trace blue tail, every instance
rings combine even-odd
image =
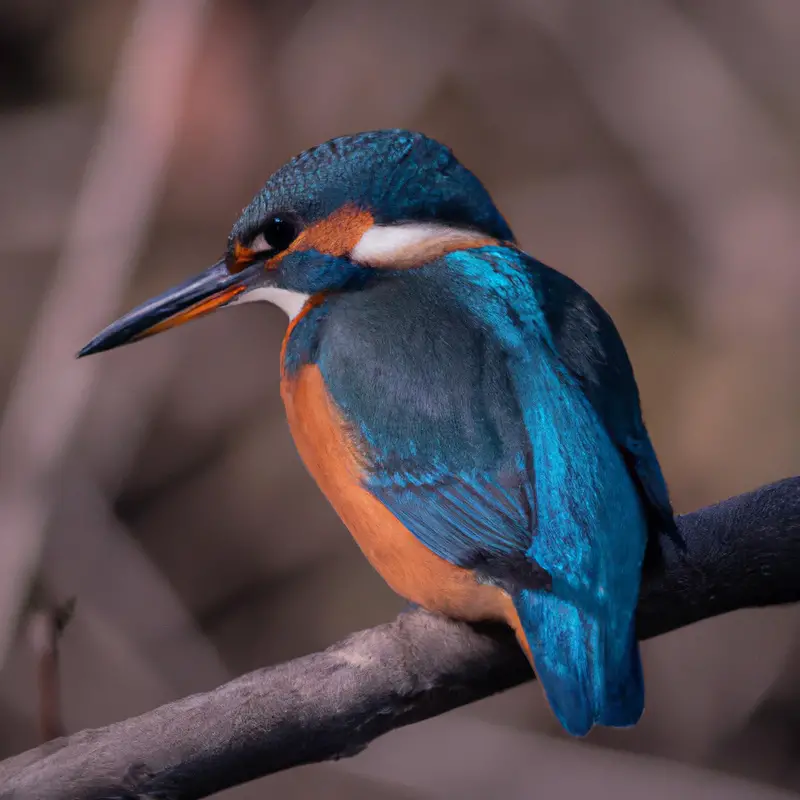
[[[547,592],[523,590],[513,600],[533,657],[535,669],[553,711],[567,732],[575,736],[585,736],[594,724],[616,727],[627,727],[636,724],[640,718],[644,708],[644,691],[642,670],[632,614],[623,615],[605,614],[606,619],[600,619]]]

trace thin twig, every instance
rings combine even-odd
[[[66,731],[62,717],[60,694],[59,653],[59,641],[74,611],[75,602],[73,598],[59,606],[40,609],[31,613],[28,625],[28,632],[31,646],[36,656],[39,700],[39,722],[40,738],[43,743],[64,735]]]
[[[210,692],[191,696],[105,728],[84,731],[0,763],[0,799],[80,800],[153,796],[166,800],[190,800],[294,766],[353,755],[386,732],[461,706],[532,679],[530,667],[506,629],[469,626],[415,609],[389,624],[355,634],[327,650],[242,676]],[[788,479],[678,518],[678,525],[687,543],[687,553],[679,554],[665,545],[663,569],[643,585],[638,625],[642,639],[655,636],[734,609],[800,602],[800,477]]]

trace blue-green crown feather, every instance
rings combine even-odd
[[[513,240],[513,234],[479,179],[461,164],[448,147],[420,133],[399,129],[390,129],[339,137],[299,154],[274,173],[242,214],[231,232],[231,238],[245,238],[271,213],[293,211],[307,223],[318,221],[347,205],[353,205],[371,212],[379,224],[401,221],[433,221],[472,228],[503,241]]]

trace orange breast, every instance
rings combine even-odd
[[[296,377],[283,379],[281,389],[291,431],[302,460],[368,559],[386,581],[398,594],[428,609],[452,617],[475,621],[493,619],[505,619],[517,628],[518,624],[509,596],[498,588],[477,583],[470,571],[451,564],[429,550],[395,518],[393,514],[361,485],[359,458],[340,415],[327,392],[321,374],[315,365],[302,367]]]

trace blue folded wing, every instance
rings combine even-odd
[[[509,488],[502,487],[490,474],[461,473],[444,477],[433,484],[400,488],[373,488],[372,490],[415,535],[430,549],[444,559],[462,566],[470,565],[483,555],[508,556],[524,553],[530,544],[530,513],[524,489],[520,486]]]
[[[514,587],[540,588],[549,584],[549,575],[528,555],[536,523],[532,487],[522,459],[515,464],[489,472],[467,471],[439,476],[435,481],[423,484],[412,480],[404,485],[371,484],[369,488],[418,539],[440,557],[458,566],[475,570],[477,577],[514,591]]]

